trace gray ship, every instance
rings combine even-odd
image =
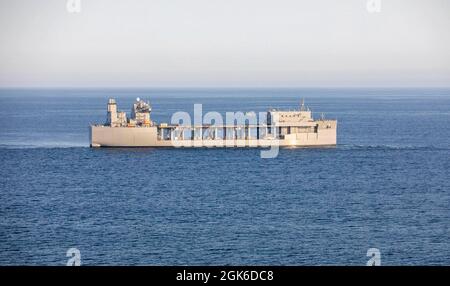
[[[243,123],[235,123],[240,120],[233,120],[234,124],[196,124],[189,125],[179,124],[157,123],[151,120],[151,104],[138,98],[132,107],[131,118],[127,118],[126,113],[118,111],[115,99],[109,99],[107,106],[107,118],[104,124],[90,126],[90,147],[97,147],[264,147],[276,145],[281,146],[336,146],[337,128],[337,120],[327,120],[322,117],[317,120],[313,119],[311,110],[305,106],[303,101],[297,110],[287,111],[272,109],[267,112],[263,123],[252,124],[252,114],[245,114]]]

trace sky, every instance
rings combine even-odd
[[[450,0],[234,0],[80,0],[81,10],[77,13],[67,8],[67,2],[77,0],[0,0],[0,88],[11,87],[398,87],[450,87]],[[382,4],[367,7],[367,1],[378,2]]]

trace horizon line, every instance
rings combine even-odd
[[[177,90],[201,90],[220,89],[224,90],[241,89],[251,89],[255,90],[274,89],[450,89],[450,85],[442,86],[399,86],[360,86],[356,85],[350,86],[342,86],[339,85],[335,86],[0,86],[0,90],[9,90],[13,89],[20,90],[20,89],[27,90],[32,90],[72,89],[83,89],[87,90],[92,89],[106,89],[111,90],[134,89],[138,90],[147,89]]]

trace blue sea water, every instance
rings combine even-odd
[[[82,265],[366,265],[368,248],[379,248],[382,265],[450,265],[450,89],[325,89],[147,90],[143,89],[15,90],[0,90],[0,265],[66,265],[66,252],[71,246],[80,249]],[[276,159],[260,159],[260,149],[125,149],[90,149],[88,139],[88,124],[104,122],[107,97],[115,97],[121,109],[128,111],[135,97],[151,100],[153,108],[152,119],[167,123],[175,110],[192,112],[194,103],[203,103],[203,111],[264,111],[269,107],[296,108],[303,96],[317,117],[323,111],[328,118],[339,119],[337,148],[283,148]]]

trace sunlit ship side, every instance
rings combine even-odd
[[[103,125],[90,125],[90,147],[97,147],[262,147],[274,145],[285,146],[336,146],[337,128],[337,121],[321,118],[314,121],[311,111],[302,103],[299,109],[287,111],[272,109],[267,112],[267,118],[263,124],[204,125],[192,125],[188,126],[163,123],[158,124],[150,119],[151,107],[149,103],[138,98],[133,105],[130,118],[127,118],[126,113],[118,111],[115,99],[109,99],[107,106],[107,120]]]

